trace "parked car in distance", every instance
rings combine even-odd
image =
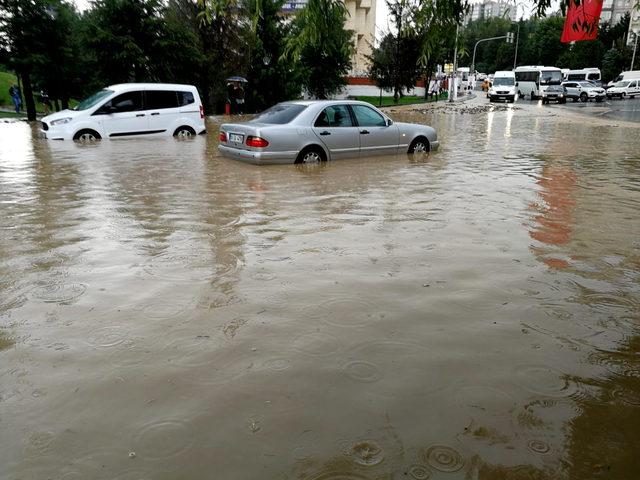
[[[606,91],[607,98],[611,98],[618,97],[622,99],[627,98],[625,97],[633,98],[637,95],[640,95],[640,80],[624,80],[616,83]]]
[[[280,103],[266,110],[248,122],[221,124],[219,134],[219,151],[227,157],[255,164],[307,163],[351,157],[367,157],[381,154],[418,153],[438,150],[439,145],[436,132],[432,127],[424,125],[396,122],[368,103],[350,100],[322,100],[318,101],[292,101]]]
[[[551,102],[556,102],[560,104],[566,103],[566,91],[564,87],[560,85],[552,85],[547,88],[542,94],[542,104],[548,104]]]
[[[565,98],[570,98],[574,101],[578,101],[586,102],[593,99],[597,102],[602,102],[605,98],[605,91],[603,88],[599,87],[592,83],[585,81],[571,82],[573,81],[568,81],[561,84],[566,90]]]
[[[75,140],[84,142],[107,138],[160,135],[187,137],[205,132],[204,111],[196,86],[189,85],[152,83],[129,83],[110,86],[95,93],[78,104],[74,109],[60,111],[42,118],[41,131],[45,138],[57,140]]]
[[[502,100],[512,103],[517,99],[517,89],[514,71],[497,71],[494,75],[493,83],[488,91],[488,96],[491,102]]]

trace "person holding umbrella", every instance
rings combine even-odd
[[[234,114],[239,114],[243,113],[244,97],[244,90],[241,84],[249,82],[244,77],[238,76],[233,76],[226,79],[227,83],[227,93],[228,97],[227,101],[229,113]]]

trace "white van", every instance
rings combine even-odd
[[[497,71],[494,75],[492,86],[489,89],[487,94],[491,102],[503,100],[513,103],[517,97],[517,90],[515,77],[515,73],[512,71]]]
[[[640,70],[634,70],[632,71],[627,71],[621,72],[619,76],[614,79],[607,84],[607,87],[610,87],[617,83],[622,81],[635,80],[640,79]]]
[[[565,78],[566,81],[589,81],[594,83],[599,86],[602,86],[601,79],[601,72],[599,68],[582,68],[584,69],[569,70]]]
[[[46,139],[91,141],[103,138],[111,138],[154,135],[171,135],[183,137],[204,133],[205,129],[203,107],[196,87],[189,85],[149,83],[130,83],[110,86],[92,95],[78,104],[74,109],[60,111],[42,118],[41,130]]]

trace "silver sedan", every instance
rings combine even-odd
[[[432,127],[424,125],[395,122],[379,110],[367,103],[347,100],[324,101],[291,101],[275,105],[248,122],[221,124],[219,136],[219,149],[224,156],[256,164],[299,163],[316,162],[351,157],[387,154],[428,152],[437,150],[439,145],[436,132]]]

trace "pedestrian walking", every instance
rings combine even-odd
[[[435,97],[435,101],[437,102],[438,101],[439,91],[439,84],[436,78],[434,77],[431,81],[429,88],[431,97]]]
[[[50,110],[52,107],[50,99],[48,95],[44,89],[40,91],[38,98],[39,102],[43,105],[44,114],[49,116]]]
[[[20,113],[21,105],[22,105],[21,94],[20,88],[16,85],[14,83],[9,89],[9,94],[14,104],[15,112],[19,114]]]

